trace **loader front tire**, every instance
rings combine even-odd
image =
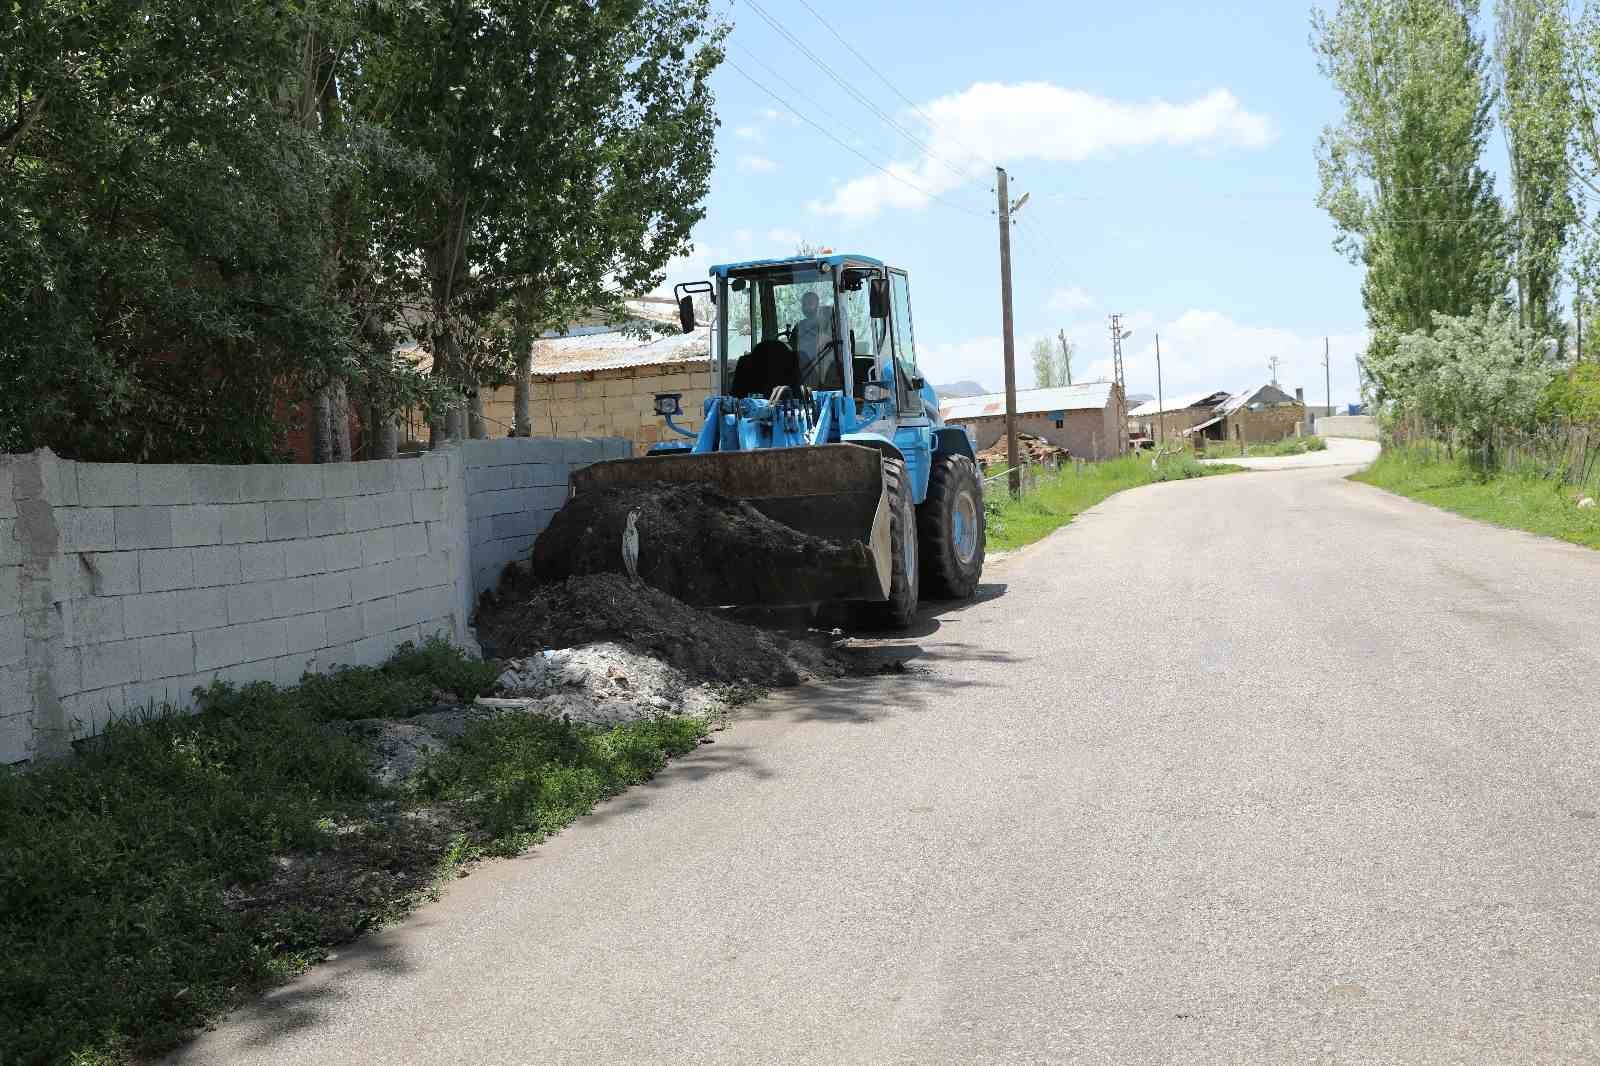
[[[920,586],[919,544],[916,511],[903,461],[884,456],[883,473],[890,514],[891,548],[891,592],[887,601],[860,604],[857,616],[864,629],[905,629],[913,622],[918,605]]]
[[[984,564],[986,527],[982,483],[972,460],[959,454],[935,457],[930,477],[928,493],[918,515],[922,549],[923,578],[932,596],[954,599],[968,599],[975,592]]]

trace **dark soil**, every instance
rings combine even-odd
[[[831,678],[852,672],[844,657],[828,648],[751,626],[696,608],[657,589],[612,573],[587,574],[544,585],[521,567],[511,567],[496,594],[486,597],[477,615],[477,632],[486,654],[501,658],[522,658],[546,649],[568,648],[600,641],[619,641],[667,662],[693,676],[706,680],[776,686],[792,685],[811,678]]]
[[[538,538],[531,557],[534,575],[543,581],[559,581],[577,575],[625,572],[622,544],[629,514],[635,513],[639,541],[638,576],[645,583],[691,605],[714,606],[732,604],[781,604],[829,601],[871,584],[874,571],[862,544],[843,544],[812,536],[765,516],[747,502],[730,498],[707,485],[648,482],[594,488],[571,499]]]

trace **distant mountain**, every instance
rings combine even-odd
[[[935,387],[936,394],[941,398],[960,398],[986,395],[990,391],[977,382],[966,380]]]
[[[1131,409],[1139,405],[1157,399],[1154,394],[1132,393],[1126,397],[1127,406]]]

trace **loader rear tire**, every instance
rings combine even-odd
[[[916,614],[920,589],[919,545],[916,511],[903,461],[885,456],[883,463],[884,482],[890,513],[891,549],[891,592],[887,601],[858,604],[857,618],[861,627],[873,629],[904,629],[910,625]]]
[[[930,477],[928,493],[918,515],[922,549],[923,577],[932,596],[954,599],[966,599],[972,596],[981,577],[984,562],[986,527],[982,484],[972,460],[964,456],[948,455],[935,458]]]

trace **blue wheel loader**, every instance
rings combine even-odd
[[[656,396],[656,411],[683,440],[654,446],[646,456],[595,464],[573,475],[573,493],[631,482],[704,483],[803,533],[862,548],[870,561],[830,596],[859,604],[859,622],[875,629],[910,625],[923,592],[939,598],[968,598],[979,583],[984,560],[985,512],[973,441],[965,428],[942,423],[935,392],[918,373],[908,274],[865,255],[825,255],[715,265],[708,281],[680,284],[675,288],[683,331],[696,329],[697,297],[711,314],[713,371],[721,385],[706,400],[698,433],[676,425],[681,393]],[[794,606],[794,601],[758,606]]]

